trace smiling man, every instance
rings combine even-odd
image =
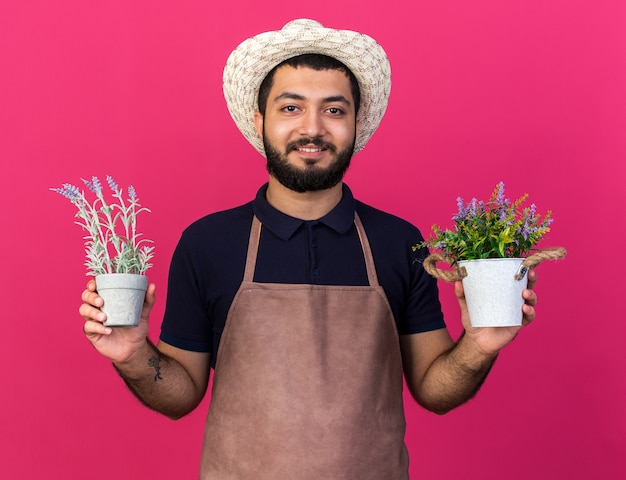
[[[172,259],[165,315],[158,345],[152,345],[147,338],[149,313],[155,300],[155,285],[148,288],[140,325],[133,329],[112,329],[102,324],[106,317],[98,308],[103,304],[91,281],[82,295],[81,315],[85,318],[84,331],[97,350],[111,360],[134,394],[146,405],[174,419],[191,412],[205,396],[211,369],[215,371],[205,431],[200,474],[203,479],[307,480],[316,479],[402,480],[408,478],[408,453],[404,442],[403,375],[416,401],[429,410],[442,414],[468,400],[478,391],[499,351],[515,337],[521,327],[473,329],[470,324],[460,282],[456,287],[465,334],[454,344],[444,324],[435,280],[426,274],[421,263],[427,252],[410,249],[423,238],[417,229],[407,222],[355,200],[343,178],[353,155],[363,148],[381,122],[390,92],[390,71],[386,53],[373,39],[357,32],[329,29],[312,20],[295,20],[276,32],[265,32],[243,42],[231,53],[224,71],[224,91],[230,114],[245,137],[267,160],[269,179],[250,203],[226,211],[213,213],[195,222],[184,231]],[[529,273],[529,290],[524,291],[524,325],[534,320],[536,297],[532,290],[536,274]]]
[[[288,60],[272,70],[261,84],[259,96],[259,111],[255,113],[255,125],[264,147],[271,182],[278,182],[285,187],[299,193],[329,189],[338,185],[349,166],[353,152],[357,126],[355,97],[359,95],[358,84],[352,73],[341,63],[331,58],[318,55],[303,55]],[[289,155],[293,152],[298,153],[295,164],[289,163]],[[277,144],[281,140],[285,145],[282,151]],[[271,128],[266,128],[266,124],[270,124]]]

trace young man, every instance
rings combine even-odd
[[[328,29],[311,20],[295,20],[277,32],[266,32],[244,42],[231,54],[224,71],[224,90],[229,110],[242,133],[267,160],[269,179],[251,203],[203,218],[185,230],[172,260],[166,309],[160,341],[155,348],[147,339],[147,320],[156,295],[154,284],[148,289],[140,326],[134,329],[114,329],[103,327],[102,301],[91,281],[82,296],[85,336],[109,359],[138,398],[151,408],[176,419],[196,408],[206,392],[211,366],[215,376],[205,434],[200,476],[207,479],[408,479],[408,457],[404,441],[405,425],[402,402],[403,372],[415,400],[428,409],[442,414],[470,399],[478,390],[499,351],[515,337],[520,328],[471,328],[460,282],[456,286],[465,334],[454,344],[444,325],[435,280],[426,274],[419,261],[426,253],[410,250],[422,238],[415,226],[356,201],[342,179],[353,154],[362,149],[379,124],[386,107],[390,86],[389,64],[382,48],[373,39],[355,32]],[[536,277],[533,271],[525,295],[524,325],[533,320],[536,297],[532,290]]]

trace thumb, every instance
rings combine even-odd
[[[156,286],[154,283],[150,283],[146,291],[145,302],[149,304],[151,308],[154,303],[155,303],[156,297]]]
[[[467,325],[469,325],[469,314],[465,297],[463,285],[461,280],[456,281],[454,286],[454,290],[461,312],[461,317],[463,325],[467,330]]]
[[[144,301],[141,317],[147,319],[154,304],[156,300],[156,285],[152,283],[148,285],[145,296]]]

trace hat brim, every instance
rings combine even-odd
[[[288,23],[279,31],[265,32],[244,41],[232,52],[226,63],[223,76],[223,89],[228,109],[237,126],[245,137],[259,153],[265,156],[263,144],[257,133],[254,122],[254,115],[258,108],[258,93],[262,81],[273,68],[287,59],[304,54],[323,54],[339,60],[351,70],[359,84],[361,100],[357,119],[359,127],[355,141],[354,154],[362,149],[378,127],[386,109],[390,92],[391,82],[390,66],[386,53],[375,40],[364,34],[348,30],[337,30],[323,27],[318,21],[299,19]]]

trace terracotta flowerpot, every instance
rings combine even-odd
[[[95,279],[98,293],[103,299],[104,303],[101,309],[107,315],[107,319],[104,323],[105,326],[118,327],[134,327],[138,325],[144,301],[148,280],[145,275],[131,274],[105,274],[101,275],[97,275]]]

